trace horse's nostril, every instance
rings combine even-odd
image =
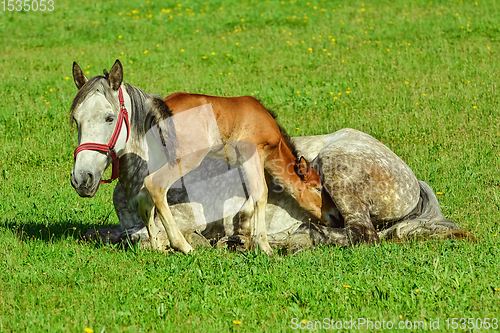
[[[91,185],[93,182],[93,174],[91,173],[87,173],[87,185]]]

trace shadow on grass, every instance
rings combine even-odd
[[[84,237],[85,234],[88,230],[113,226],[105,221],[98,225],[94,225],[80,222],[81,221],[59,221],[53,224],[48,224],[33,222],[26,222],[15,220],[5,220],[0,222],[0,228],[4,228],[12,231],[20,241],[39,240],[49,242],[70,239],[82,241],[86,241]],[[99,245],[97,241],[95,243]]]

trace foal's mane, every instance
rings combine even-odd
[[[297,149],[295,144],[292,142],[291,138],[282,125],[278,123],[277,119],[278,117],[275,112],[270,110],[266,109],[270,115],[274,118],[279,128],[282,139],[291,151],[296,160],[300,157],[299,154],[298,149]]]

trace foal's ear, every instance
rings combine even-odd
[[[123,80],[123,68],[121,62],[118,60],[116,60],[110,71],[109,76],[110,85],[113,90],[118,90]]]
[[[72,69],[74,81],[78,89],[80,90],[81,88],[88,80],[79,66],[75,61],[73,64],[73,71]]]
[[[310,176],[311,168],[311,167],[308,161],[302,156],[301,156],[296,163],[294,167],[295,167],[295,171],[299,176],[303,182],[307,182]]]

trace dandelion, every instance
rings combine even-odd
[[[69,80],[69,77],[65,77],[66,80]]]
[[[300,130],[301,129],[297,127],[296,130]]]
[[[89,74],[91,72],[87,71],[86,70],[86,74]]]
[[[335,100],[339,98],[337,97],[336,95],[333,99]]]
[[[390,49],[387,49],[387,52],[390,52]]]
[[[338,93],[339,96],[343,95],[341,94],[343,93]]]
[[[333,95],[335,93],[331,92],[330,91],[330,95]]]
[[[54,90],[51,88],[48,90],[51,92]]]
[[[93,329],[89,328],[85,328],[84,331],[86,333],[92,333],[95,331]]]
[[[46,103],[47,105],[51,103],[49,102],[48,100]]]
[[[351,93],[349,92],[351,91],[346,91],[347,94]]]
[[[186,50],[182,49],[181,48],[181,52],[184,52]]]
[[[487,49],[490,50],[490,46],[487,46]]]
[[[300,91],[297,90],[296,93],[300,95]]]
[[[252,47],[251,45],[251,49],[254,49],[253,45]]]
[[[147,54],[148,52],[148,50],[146,50],[142,53]]]
[[[439,195],[443,195],[443,192],[438,192],[435,194]]]
[[[232,75],[231,71],[230,73],[229,71],[228,75]]]
[[[207,59],[208,57],[207,56],[203,56],[202,59]]]
[[[121,39],[122,37],[122,35],[119,35],[118,38]]]
[[[347,289],[351,287],[350,285],[343,285],[343,287]]]
[[[308,51],[312,52],[313,49],[310,47],[309,46]]]
[[[233,323],[233,324],[237,325],[241,325],[241,321],[234,320]]]
[[[419,293],[419,289],[415,289],[415,292],[418,293]]]
[[[306,324],[307,324],[308,320],[306,319],[304,319],[300,322]]]
[[[229,54],[225,54],[229,57],[231,54],[227,53]]]
[[[474,109],[477,109],[477,106],[473,106]]]
[[[409,84],[409,81],[405,81],[405,84]]]
[[[306,94],[307,94],[311,93],[307,91]]]
[[[219,71],[219,75],[222,75],[224,73],[220,72]]]
[[[158,47],[161,45],[159,44],[155,45]]]

